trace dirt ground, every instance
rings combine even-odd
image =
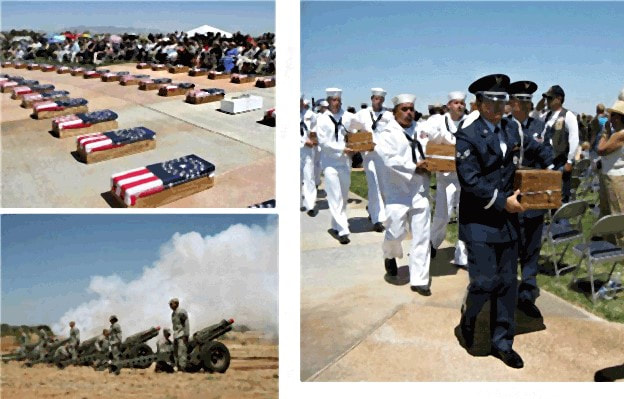
[[[278,344],[254,340],[240,341],[223,340],[230,350],[232,360],[229,368],[224,374],[194,373],[183,373],[167,374],[154,372],[154,365],[147,369],[123,369],[120,376],[116,376],[107,371],[99,372],[89,367],[68,367],[62,370],[50,365],[38,364],[31,368],[23,367],[23,362],[11,362],[0,365],[1,398],[5,399],[16,398],[35,398],[39,399],[64,398],[97,399],[95,398],[140,399],[151,398],[156,399],[237,398],[278,398]]]

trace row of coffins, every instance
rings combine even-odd
[[[108,109],[89,112],[87,106],[88,100],[81,98],[69,98],[69,91],[48,91],[39,93],[31,92],[23,95],[22,104],[23,108],[32,107],[36,118],[52,117],[52,131],[58,138],[76,137],[76,152],[79,159],[88,164],[109,160],[154,149],[156,145],[156,132],[142,126],[125,129],[118,129],[118,114]],[[193,154],[178,158],[118,173],[112,174],[110,193],[116,204],[123,207],[157,207],[183,198],[212,187],[214,183],[215,165]],[[32,86],[40,85],[38,81],[27,81],[20,77],[5,75],[0,75],[0,86],[9,82],[27,83]],[[225,95],[222,89],[205,89],[204,93],[211,95]]]

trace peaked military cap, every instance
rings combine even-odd
[[[491,74],[483,77],[473,82],[469,87],[469,92],[473,94],[485,92],[500,93],[507,93],[509,86],[510,82],[510,78],[506,75],[502,74]]]
[[[514,97],[522,101],[532,101],[532,95],[538,88],[537,84],[531,81],[518,81],[510,84],[508,92],[510,96]]]

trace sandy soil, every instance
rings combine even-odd
[[[62,371],[53,366],[40,364],[30,368],[24,368],[22,362],[11,362],[0,365],[1,398],[5,399],[16,398],[76,398],[93,399],[97,398],[136,399],[154,398],[159,399],[230,398],[278,398],[278,346],[269,342],[230,341],[223,340],[230,350],[232,358],[230,367],[225,374],[195,373],[155,374],[153,365],[148,369],[123,369],[119,377],[106,371],[98,372],[89,367],[68,367]]]

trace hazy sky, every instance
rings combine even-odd
[[[624,2],[533,2],[330,2],[308,1],[301,4],[301,68],[302,92],[308,97],[320,98],[327,87],[343,88],[343,104],[356,106],[370,99],[370,87],[384,87],[388,92],[386,106],[394,95],[407,92],[417,95],[416,108],[425,112],[428,104],[447,101],[448,92],[456,90],[466,91],[469,84],[477,78],[492,73],[505,73],[513,80],[534,80],[538,85],[538,96],[552,84],[559,84],[566,92],[565,106],[574,111],[594,113],[596,104],[602,102],[611,106],[624,84],[624,25],[622,21]]]
[[[266,32],[275,32],[275,3],[271,1],[234,2],[230,1],[200,1],[183,2],[175,1],[95,1],[87,2],[63,1],[39,2],[30,1],[8,2],[2,0],[2,30],[19,29],[25,28],[50,32],[56,32],[63,28],[83,25],[88,26],[107,26],[145,28],[154,28],[165,32],[186,31],[205,24],[227,31],[234,32],[239,31],[256,35]]]
[[[255,225],[263,228],[277,223],[277,217],[272,215],[190,215],[184,214],[166,215],[3,215],[1,219],[1,262],[2,322],[13,324],[54,323],[69,309],[97,297],[87,290],[93,276],[110,276],[116,274],[125,282],[135,281],[144,274],[144,269],[161,260],[165,244],[169,245],[175,233],[183,234],[194,231],[204,236],[220,233],[234,224]],[[205,282],[206,289],[211,286],[209,282]],[[197,281],[201,282],[201,275],[197,275]],[[271,249],[277,254],[277,247]]]

